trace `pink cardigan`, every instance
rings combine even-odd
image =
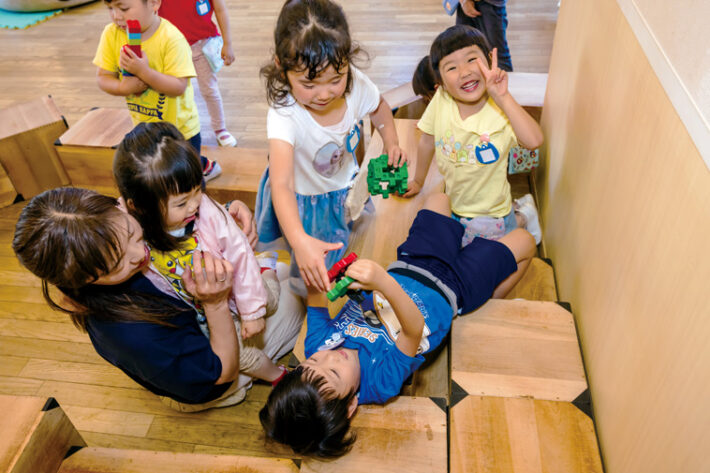
[[[260,268],[246,237],[233,219],[223,207],[217,205],[207,196],[203,194],[194,228],[197,234],[200,249],[227,260],[234,266],[234,276],[232,290],[229,300],[229,306],[231,311],[239,314],[242,320],[253,320],[264,316],[266,312],[266,305],[267,295],[262,281]],[[179,297],[169,282],[156,270],[151,265],[150,270],[145,273],[146,277],[162,292],[175,297]]]

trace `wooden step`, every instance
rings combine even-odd
[[[558,400],[571,402],[587,389],[587,385],[572,314],[556,303],[518,300],[490,300],[476,311],[456,318],[453,323],[451,339],[451,371],[452,389],[460,387],[464,392],[473,395],[516,397],[529,397],[537,399]]]
[[[198,453],[182,453],[140,450],[119,449],[95,447],[86,447],[76,452],[64,460],[59,469],[58,473],[223,473],[252,472],[275,473],[297,473],[299,469],[295,462],[289,459],[266,458],[228,455],[217,455]]]
[[[113,179],[112,167],[115,150],[123,138],[133,127],[131,119],[127,109],[98,108],[92,110],[62,135],[55,143],[55,147],[73,186],[89,188],[108,195],[118,196],[118,192]],[[222,175],[207,184],[207,189],[216,200],[224,202],[234,199],[243,200],[250,208],[254,207],[259,181],[267,165],[268,152],[264,149],[230,148],[202,145],[201,154],[219,163],[222,168]]]
[[[523,107],[539,122],[546,90],[548,74],[543,73],[508,72],[509,92],[516,100]],[[425,107],[421,103],[421,97],[414,93],[411,82],[407,82],[381,93],[392,109],[398,112],[397,118],[420,118]]]
[[[549,263],[539,258],[535,257],[521,279],[506,296],[506,299],[523,299],[535,301],[557,301],[557,294],[553,268]]]
[[[429,398],[398,397],[384,406],[360,406],[353,419],[352,425],[358,437],[351,452],[334,461],[320,461],[312,459],[304,459],[301,468],[301,473],[326,473],[337,472],[360,473],[388,473],[402,471],[409,473],[443,473],[447,471],[447,438],[446,413]]]
[[[450,472],[458,473],[603,473],[593,422],[589,417],[570,403],[539,400],[493,397],[467,396],[453,406],[450,411]]]
[[[56,472],[63,458],[71,447],[83,447],[85,443],[56,401],[52,398],[0,395],[0,408],[3,414],[0,418],[0,471],[11,473],[23,473]]]
[[[4,168],[15,190],[28,199],[48,189],[69,184],[69,179],[58,157],[53,144],[58,137],[67,130],[67,124],[49,95],[29,102],[17,104],[0,110],[0,162]]]

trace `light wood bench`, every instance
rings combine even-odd
[[[92,447],[88,447],[80,450],[65,459],[57,473],[171,473],[175,472],[186,473],[223,473],[246,472],[281,473],[296,473],[300,470],[295,462],[289,459],[266,458],[230,455],[218,455],[199,453],[181,453],[156,451]]]
[[[0,395],[0,408],[2,412],[0,419],[0,471],[11,473],[23,473],[56,472],[67,451],[74,447],[84,447],[84,442],[54,398],[47,398]]]
[[[56,141],[55,146],[72,185],[92,189],[108,195],[119,195],[113,180],[112,166],[115,150],[124,136],[134,127],[127,109],[116,109],[96,108],[83,117]],[[216,200],[223,202],[234,199],[241,199],[253,209],[260,178],[267,165],[267,151],[258,149],[234,148],[224,148],[202,145],[202,155],[218,162],[222,168],[222,175],[207,183],[207,189]]]
[[[49,95],[30,102],[13,105],[0,111],[0,161],[16,192],[29,199],[47,189],[69,184],[69,179],[58,157],[53,145],[56,139],[67,130],[67,124]],[[11,197],[6,197],[2,200],[6,202]]]
[[[593,421],[571,403],[496,397],[467,396],[450,408],[450,473],[530,473],[535,472],[558,473],[603,473]]]
[[[572,402],[587,389],[586,379],[572,314],[556,303],[518,300],[490,300],[474,312],[458,317],[453,321],[451,349],[451,370],[452,390],[459,389],[468,394],[493,396],[520,397]]]

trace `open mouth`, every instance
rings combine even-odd
[[[469,93],[473,92],[477,89],[479,85],[479,81],[475,80],[476,81],[469,81],[463,84],[461,87],[462,90]]]
[[[185,223],[189,223],[195,220],[196,219],[196,215],[193,215],[189,217],[184,219],[183,222]]]
[[[144,245],[145,257],[143,261],[141,263],[139,267],[142,268],[146,266],[150,261],[150,251],[147,245]]]

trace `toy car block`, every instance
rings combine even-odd
[[[127,24],[126,29],[128,37],[128,43],[123,47],[129,49],[133,51],[138,57],[142,57],[141,42],[141,31],[140,22],[137,20],[127,20],[126,23]],[[133,75],[125,70],[122,70],[122,76],[131,76]]]
[[[334,264],[328,272],[328,277],[331,282],[343,275],[349,265],[353,263],[357,258],[357,254],[353,252],[349,254]]]
[[[336,284],[334,288],[327,292],[328,299],[332,302],[341,297],[345,295],[348,290],[348,286],[356,280],[347,276],[343,276]]]
[[[371,195],[381,195],[387,199],[392,191],[403,195],[407,190],[408,171],[406,163],[398,168],[388,165],[388,156],[384,154],[376,158],[370,160],[368,164],[368,174],[367,176],[368,190]]]

